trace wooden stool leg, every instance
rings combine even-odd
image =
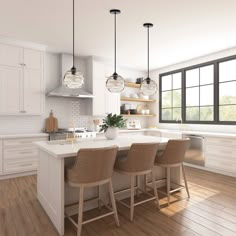
[[[190,195],[187,182],[185,170],[183,163],[182,166],[182,171],[185,184],[185,186],[187,193],[189,199],[190,197]]]
[[[167,191],[168,205],[170,204],[170,167],[167,167]]]
[[[136,194],[137,198],[139,195],[139,188],[138,190],[139,186],[139,176],[137,174],[136,179],[136,187],[137,185]]]
[[[146,189],[147,181],[147,176],[148,175],[144,174],[144,192],[147,192],[147,187]]]
[[[101,210],[101,201],[100,200],[101,198],[100,185],[97,186],[98,198],[98,209]]]
[[[114,215],[115,221],[117,226],[119,226],[119,220],[117,212],[116,204],[114,194],[112,183],[111,179],[109,182],[109,188],[110,198],[112,206],[113,212],[114,210]]]
[[[82,187],[80,187],[79,202],[79,206],[78,219],[78,223],[77,236],[80,236],[81,234],[82,228],[83,212],[83,202],[84,192],[84,188]]]
[[[134,187],[135,177],[133,174],[131,177],[131,191],[130,202],[131,200],[130,205],[130,221],[133,221],[134,211]]]
[[[151,172],[152,178],[152,182],[153,186],[154,194],[156,198],[156,203],[159,210],[160,208],[159,199],[157,191],[157,187],[156,184],[154,171]]]

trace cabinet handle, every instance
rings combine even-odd
[[[20,111],[20,113],[27,113],[25,112],[27,111],[24,110]]]
[[[19,165],[22,167],[31,166],[34,164],[31,163],[29,164],[23,164]]]
[[[29,154],[34,152],[31,151],[22,151],[24,152],[20,152],[20,154]]]

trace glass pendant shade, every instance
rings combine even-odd
[[[73,68],[65,73],[63,82],[65,86],[71,89],[81,88],[83,86],[84,82],[84,78],[82,72],[78,70],[75,69],[77,68]]]
[[[142,81],[141,87],[140,89],[142,94],[146,96],[151,96],[155,94],[157,92],[158,88],[158,87],[155,81],[147,78],[145,79],[144,79],[143,83]]]
[[[121,78],[121,76],[117,74],[112,74],[114,75],[109,76],[106,82],[106,86],[109,91],[113,93],[119,93],[123,91],[125,87],[125,82],[123,78],[122,76]]]

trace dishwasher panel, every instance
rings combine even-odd
[[[205,166],[204,148],[204,137],[197,135],[188,135],[186,134],[182,136],[185,138],[189,138],[190,140],[190,145],[188,150],[186,151],[184,159],[184,162],[195,165],[201,166]]]

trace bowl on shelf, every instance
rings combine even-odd
[[[137,109],[130,109],[129,112],[130,110],[130,114],[137,114]]]

